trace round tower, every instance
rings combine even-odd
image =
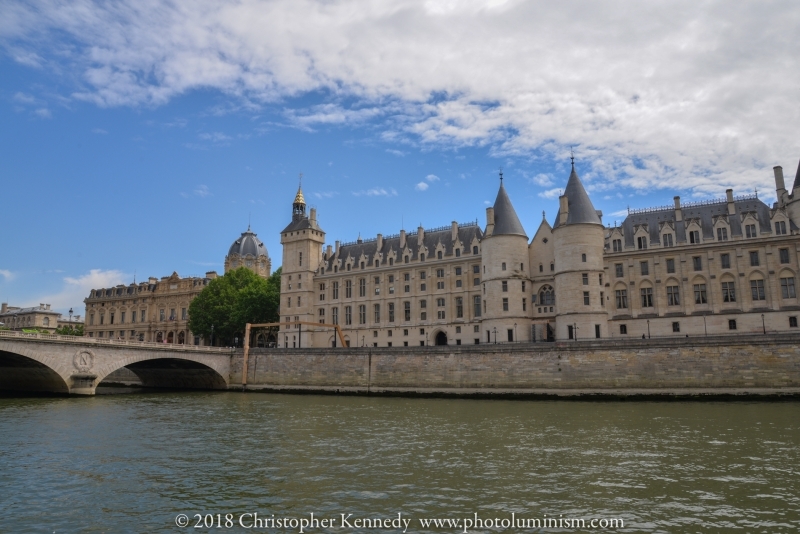
[[[483,305],[481,343],[499,343],[529,341],[531,336],[530,280],[528,260],[528,239],[504,187],[501,172],[500,179],[500,187],[493,207],[487,208],[487,225],[485,234],[481,242],[482,272],[482,301]]]
[[[608,337],[608,315],[603,301],[607,296],[604,287],[604,229],[599,214],[594,208],[576,172],[573,160],[571,173],[563,195],[559,198],[560,206],[553,232],[555,259],[555,277],[556,339],[560,341],[571,339],[585,340]]]

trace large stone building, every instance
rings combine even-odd
[[[487,209],[485,230],[472,223],[391,235],[324,246],[325,235],[312,208],[309,215],[300,189],[293,204],[291,223],[280,233],[283,250],[281,305],[282,326],[277,344],[287,347],[321,347],[336,344],[331,327],[300,325],[304,322],[339,324],[350,346],[403,346],[656,336],[685,336],[795,330],[800,309],[796,289],[800,243],[800,166],[791,192],[786,189],[781,167],[774,168],[778,201],[771,208],[755,196],[734,197],[731,190],[720,200],[682,204],[676,196],[674,206],[632,210],[620,226],[604,226],[573,165],[552,227],[544,218],[530,241],[501,182],[494,206]]]
[[[61,319],[61,314],[51,309],[51,304],[40,303],[38,306],[26,307],[9,306],[6,302],[0,305],[0,326],[19,331],[30,329],[45,330],[54,334],[57,327],[69,324],[69,322]],[[76,326],[81,323],[80,316],[72,316],[72,324]]]
[[[190,302],[218,275],[212,270],[203,277],[180,277],[176,271],[170,276],[159,279],[151,277],[145,282],[92,290],[85,300],[85,334],[91,337],[185,344],[203,345],[210,341],[192,333],[188,326],[188,311]],[[226,271],[244,266],[266,279],[270,274],[271,262],[265,246],[249,228],[233,242],[224,261]]]

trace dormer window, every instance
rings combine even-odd
[[[727,228],[721,227],[717,229],[717,240],[720,241],[727,241],[728,239],[728,233]]]
[[[749,224],[745,226],[746,236],[748,238],[755,238],[757,237],[756,226],[755,224]]]
[[[647,249],[647,238],[643,236],[641,236],[637,238],[637,246],[639,250],[642,250]]]
[[[695,230],[689,232],[689,240],[690,244],[699,244],[700,240],[699,231]]]
[[[663,246],[666,247],[672,247],[674,246],[673,235],[672,233],[665,233],[663,236]]]
[[[785,221],[779,221],[775,223],[775,234],[778,235],[784,235],[787,233],[786,230],[786,225]]]

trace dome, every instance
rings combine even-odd
[[[242,233],[240,237],[230,247],[228,255],[238,255],[243,257],[247,255],[250,255],[254,257],[268,257],[267,250],[263,243],[258,239],[256,234],[251,232],[249,228],[246,232]]]

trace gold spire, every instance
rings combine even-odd
[[[305,204],[304,196],[301,187],[299,187],[295,198],[294,201],[295,204]]]

